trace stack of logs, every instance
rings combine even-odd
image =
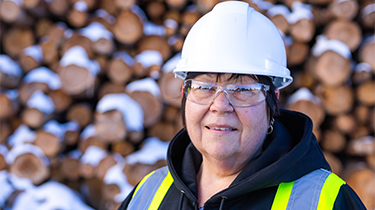
[[[1,39],[0,76],[0,183],[12,183],[0,196],[0,208],[17,209],[27,196],[19,196],[38,189],[46,189],[54,180],[80,193],[87,206],[70,200],[64,203],[77,203],[84,209],[116,209],[135,184],[146,174],[152,170],[165,165],[165,147],[176,132],[182,128],[179,110],[180,106],[182,81],[171,73],[179,58],[184,38],[193,24],[219,1],[195,0],[142,0],[138,1],[126,0],[2,0],[0,4],[0,35]],[[246,0],[250,5],[273,21],[283,35],[288,56],[288,66],[295,81],[281,93],[281,107],[300,111],[310,116],[314,123],[314,132],[333,171],[347,181],[359,195],[368,209],[375,209],[375,32],[375,2],[371,0]],[[21,178],[26,178],[30,184],[26,187],[19,184]]]

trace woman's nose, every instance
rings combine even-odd
[[[233,105],[232,107],[231,101],[230,101],[227,93],[222,90],[218,93],[217,94],[213,100],[212,105],[211,103],[210,109],[211,111],[224,112],[230,112],[234,110]]]

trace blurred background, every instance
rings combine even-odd
[[[76,210],[85,209],[113,210],[118,208],[121,202],[144,175],[155,169],[166,165],[165,156],[169,141],[182,127],[180,116],[181,81],[171,73],[180,57],[180,52],[186,35],[193,24],[216,4],[219,0],[1,0],[0,5],[0,187],[0,209]],[[374,141],[375,123],[375,0],[248,0],[249,5],[271,19],[279,29],[284,39],[288,58],[288,66],[294,79],[293,84],[282,90],[280,99],[281,107],[302,112],[310,116],[314,124],[314,133],[333,171],[354,188],[368,209],[375,209],[375,145]]]

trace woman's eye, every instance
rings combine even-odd
[[[207,86],[202,85],[198,86],[194,86],[193,88],[197,90],[211,90],[215,89],[211,86]]]
[[[251,88],[243,87],[239,87],[232,89],[232,91],[241,92],[245,92],[252,91]]]

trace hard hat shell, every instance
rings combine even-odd
[[[291,83],[293,79],[290,75],[290,71],[286,67],[286,54],[284,42],[277,28],[270,20],[260,13],[249,7],[248,3],[239,1],[228,1],[217,4],[212,10],[197,21],[188,33],[183,46],[181,57],[174,70],[175,76],[185,79],[188,72],[236,73],[241,74],[248,74],[271,76],[276,87],[280,89],[285,87]]]

